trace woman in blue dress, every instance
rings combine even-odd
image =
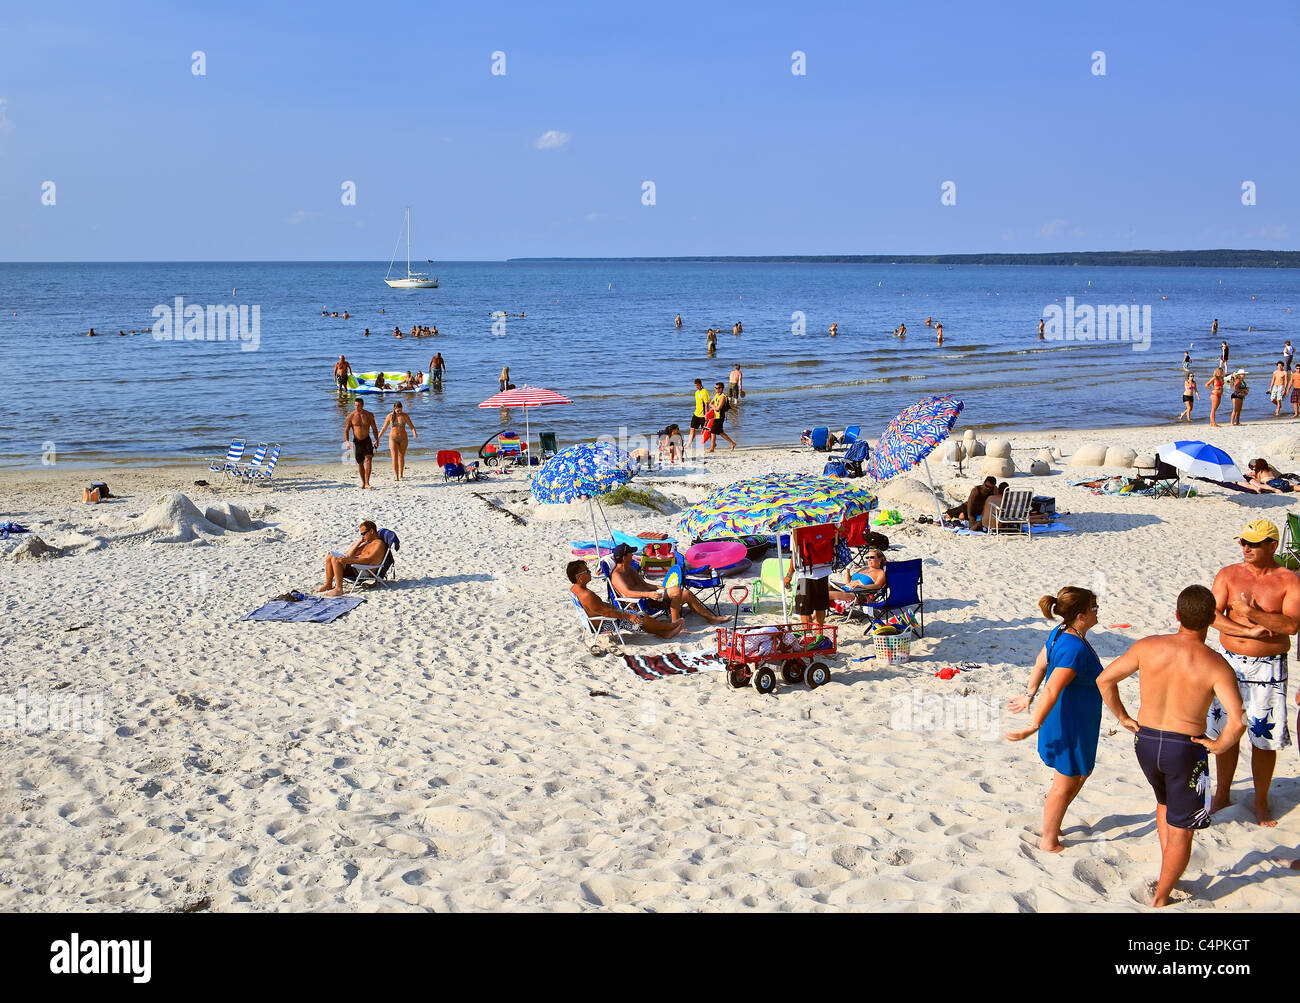
[[[1027,693],[1010,701],[1007,709],[1015,714],[1028,710],[1046,674],[1047,692],[1033,714],[1032,727],[1006,733],[1009,741],[1019,741],[1038,731],[1040,759],[1054,770],[1053,782],[1045,800],[1040,850],[1057,853],[1064,849],[1059,839],[1063,816],[1094,768],[1102,713],[1102,700],[1095,681],[1102,670],[1100,660],[1086,640],[1086,632],[1098,622],[1097,596],[1088,589],[1065,587],[1055,597],[1043,595],[1038,605],[1046,618],[1060,617],[1062,622],[1052,630],[1032,669]]]

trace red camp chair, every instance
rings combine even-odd
[[[453,479],[459,481],[476,480],[478,476],[478,465],[475,461],[467,467],[463,464],[461,454],[455,450],[439,450],[436,455],[436,462],[443,468],[445,482]]]

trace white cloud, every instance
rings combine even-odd
[[[534,147],[540,150],[557,149],[565,147],[572,138],[571,134],[554,130],[546,130],[534,143]]]
[[[1247,231],[1246,235],[1247,239],[1261,238],[1273,240],[1284,240],[1289,239],[1289,228],[1287,224],[1269,224]]]
[[[320,215],[320,213],[298,210],[284,221],[291,225],[296,225],[314,218]]]
[[[7,99],[0,97],[0,132],[5,132],[12,129],[12,124],[7,118],[6,109]]]
[[[1048,237],[1058,235],[1062,233],[1066,224],[1066,220],[1058,218],[1049,221],[1042,226],[1038,232],[1040,236]]]
[[[599,214],[595,212],[589,212],[585,215],[584,219],[589,222],[594,222],[599,218]]]

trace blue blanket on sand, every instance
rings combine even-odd
[[[360,597],[312,597],[299,593],[294,593],[302,598],[297,603],[274,599],[240,619],[271,621],[329,623],[353,609],[365,600]]]

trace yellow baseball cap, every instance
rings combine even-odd
[[[1237,538],[1250,543],[1261,543],[1267,540],[1280,541],[1280,534],[1277,526],[1269,520],[1261,519],[1250,522],[1246,525]]]

